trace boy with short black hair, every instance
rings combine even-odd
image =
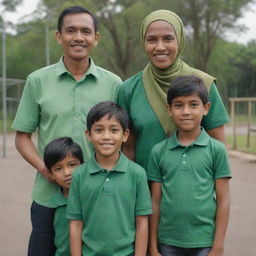
[[[71,182],[73,172],[76,167],[84,162],[82,150],[80,146],[69,137],[62,137],[54,140],[47,144],[44,151],[44,161],[45,165],[49,171],[52,178],[60,187],[59,191],[54,194],[51,200],[51,204],[56,207],[54,219],[55,240],[54,238],[56,249],[55,256],[63,255],[68,256],[70,255],[69,236],[69,224],[66,218],[66,211],[67,199],[69,191],[69,187]]]
[[[201,80],[193,76],[183,76],[174,80],[167,94],[168,110],[176,125],[177,131],[169,138],[154,146],[151,153],[148,169],[148,178],[151,182],[151,192],[153,213],[150,217],[149,251],[150,256],[154,255],[171,256],[175,255],[182,256],[210,256],[223,255],[224,249],[224,239],[229,217],[229,180],[231,174],[225,145],[209,136],[200,126],[203,116],[207,114],[210,107],[207,90]]]
[[[128,116],[126,111],[113,102],[107,101],[95,105],[90,111],[87,117],[87,128],[86,135],[93,145],[95,151],[95,155],[77,169],[73,176],[72,182],[69,195],[67,211],[67,218],[70,219],[70,236],[71,252],[72,256],[84,255],[88,256],[101,255],[121,256],[128,255],[144,256],[146,254],[148,234],[148,215],[152,212],[151,207],[151,203],[146,174],[144,169],[124,156],[120,151],[121,144],[127,140],[129,134],[128,125]]]

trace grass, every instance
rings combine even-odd
[[[13,121],[13,120],[8,119],[7,122],[7,132],[12,132],[15,131],[11,128]],[[0,134],[2,134],[3,130],[3,122],[0,118]]]
[[[235,118],[236,123],[241,124],[239,123],[247,124],[248,120],[248,116],[246,115],[239,114],[241,115],[236,115]],[[256,114],[253,114],[251,118],[252,118],[252,123],[256,123]]]
[[[256,154],[256,136],[254,133],[250,138],[250,146],[251,147],[247,148],[247,136],[245,135],[238,135],[236,136],[237,150],[248,153],[255,154]],[[228,144],[232,146],[233,138],[231,135],[228,135],[227,138]]]

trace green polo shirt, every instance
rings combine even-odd
[[[160,143],[154,146],[151,153],[149,163],[147,176],[150,181],[162,183],[162,196],[160,208],[160,220],[158,232],[158,238],[160,243],[187,248],[205,247],[212,246],[215,230],[216,201],[215,194],[215,179],[232,177],[225,145],[209,136],[203,129],[201,133],[198,137],[190,146],[182,146],[177,139],[176,134]]]
[[[55,239],[55,243],[56,249],[55,256],[70,256],[69,234],[69,222],[66,217],[67,198],[63,196],[63,195],[60,188],[53,196],[51,200],[52,203],[56,209],[55,212],[54,221]]]
[[[151,150],[154,145],[166,139],[166,135],[157,117],[148,101],[148,99],[145,93],[142,75],[142,71],[127,80],[123,84],[120,88],[118,96],[118,104],[122,107],[126,109],[130,117],[133,132],[135,133],[136,139],[136,162],[146,169],[148,165],[149,155]],[[211,104],[210,110],[207,116],[203,119],[202,124],[205,130],[210,130],[229,122],[229,118],[215,84],[210,87],[209,97]]]
[[[64,136],[72,137],[82,148],[86,160],[92,155],[92,149],[91,145],[85,138],[86,118],[90,108],[100,101],[110,100],[115,101],[121,80],[118,76],[110,72],[95,65],[91,58],[89,68],[83,77],[77,82],[65,67],[62,58],[58,63],[41,69],[34,72],[28,76],[20,103],[16,115],[13,125],[13,129],[28,133],[32,133],[38,129],[38,152],[42,156],[44,148],[49,142],[56,138]],[[39,172],[36,178],[32,197],[38,204],[50,207],[49,202],[51,197],[57,189],[57,185],[53,183],[49,183]]]
[[[136,226],[136,216],[152,214],[150,194],[148,187],[146,174],[144,169],[135,163],[129,160],[121,153],[118,162],[111,172],[103,169],[96,163],[94,156],[87,162],[77,168],[73,174],[69,194],[67,210],[67,218],[74,220],[82,220],[84,225],[82,234],[83,246],[83,255],[90,256],[99,255],[110,256],[123,256],[128,255],[134,251],[134,246]]]

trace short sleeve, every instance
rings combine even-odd
[[[125,109],[129,114],[130,112],[130,104],[128,98],[128,94],[125,89],[125,85],[124,84],[120,86],[118,93],[117,101],[118,105]]]
[[[155,146],[154,146],[150,154],[148,166],[147,173],[148,180],[156,182],[162,182],[162,177],[161,170],[159,164],[159,160],[160,156],[158,156],[157,152],[158,150],[157,145]]]
[[[19,105],[15,118],[13,123],[12,128],[16,130],[28,133],[30,133],[34,132],[37,128],[39,123],[40,117],[40,107],[37,101],[37,94],[36,90],[38,86],[36,83],[35,79],[33,79],[30,75],[27,79],[23,92]]]
[[[214,153],[214,161],[213,166],[214,174],[213,172],[214,178],[214,179],[221,178],[231,178],[231,172],[228,155],[227,152],[225,145],[218,141],[218,147],[215,148]]]
[[[67,206],[66,215],[67,219],[76,220],[82,220],[82,211],[80,202],[79,185],[79,175],[78,170],[75,171],[72,176],[72,180],[71,185],[69,191],[68,202]]]
[[[135,215],[138,216],[144,215],[148,215],[152,213],[151,199],[148,185],[147,180],[146,173],[144,169],[142,169],[142,170],[139,177],[136,188],[136,198]]]
[[[226,110],[219,93],[215,84],[213,83],[210,90],[209,95],[210,105],[211,103],[209,112],[206,117],[204,117],[202,121],[202,125],[206,131],[216,128],[229,122],[230,120]]]

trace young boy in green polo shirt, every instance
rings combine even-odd
[[[67,218],[70,219],[70,238],[71,252],[72,256],[79,256],[83,255],[90,256],[100,255],[109,256],[118,256],[139,255],[143,256],[146,254],[148,235],[148,215],[152,213],[150,195],[148,187],[146,173],[144,169],[124,156],[120,151],[122,143],[126,141],[129,135],[128,124],[129,118],[125,110],[113,102],[107,101],[95,105],[90,111],[87,117],[87,129],[86,134],[89,140],[92,144],[95,150],[94,156],[85,163],[77,168],[73,175],[72,182],[70,189],[67,210]]]
[[[68,256],[70,255],[69,236],[69,224],[66,218],[66,211],[67,199],[73,171],[79,165],[83,163],[83,153],[81,147],[69,137],[62,137],[54,140],[47,144],[44,151],[44,161],[45,165],[49,171],[52,178],[60,187],[59,191],[54,194],[51,200],[51,204],[56,207],[54,218],[54,222],[55,238],[54,242],[56,247],[55,256],[59,256],[63,255]]]
[[[224,256],[224,239],[229,217],[229,180],[231,174],[225,145],[209,136],[200,126],[203,116],[207,114],[210,107],[207,90],[202,80],[192,76],[182,76],[173,81],[167,95],[168,111],[178,130],[169,138],[154,146],[151,153],[148,169],[148,178],[150,182],[153,213],[150,217],[149,242],[149,255],[176,256]]]

